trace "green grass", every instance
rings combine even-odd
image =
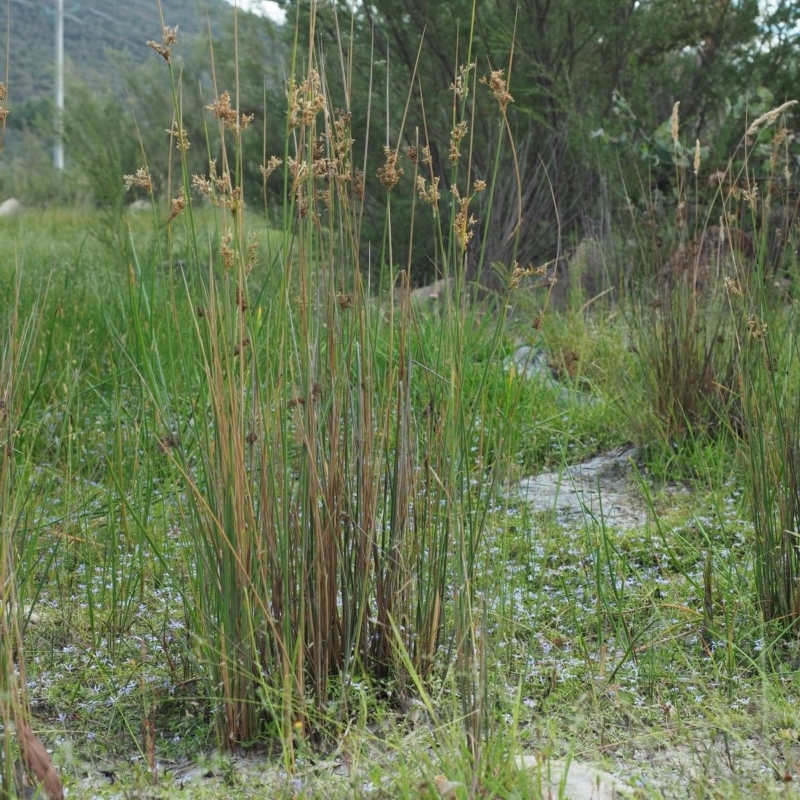
[[[763,341],[762,320],[777,334],[796,324],[795,305],[771,304],[756,291],[713,307],[661,285],[658,310],[644,294],[585,308],[575,289],[566,310],[536,309],[521,289],[481,304],[462,281],[466,239],[467,200],[451,197],[436,208],[436,265],[455,282],[435,308],[412,305],[407,280],[392,259],[393,196],[383,197],[386,236],[375,254],[377,273],[364,271],[359,198],[348,124],[310,71],[292,83],[283,172],[287,196],[281,227],[270,228],[256,211],[244,211],[235,184],[244,146],[238,119],[218,118],[230,183],[215,184],[212,206],[196,198],[170,220],[163,201],[150,212],[115,221],[101,211],[30,211],[0,223],[5,348],[0,373],[5,458],[0,476],[5,637],[1,651],[5,721],[23,719],[25,703],[66,784],[75,794],[169,796],[188,784],[193,796],[438,797],[445,779],[456,797],[546,797],[542,774],[517,768],[519,754],[590,761],[622,774],[647,797],[785,797],[800,774],[798,645],[785,604],[764,614],[766,592],[793,571],[766,572],[777,536],[794,553],[794,341],[788,332],[766,374],[748,348]],[[516,489],[520,479],[632,442],[642,447],[627,480],[637,484],[650,522],[634,529],[613,529],[595,512],[580,523],[525,505]],[[543,349],[552,370],[528,379],[513,358],[521,345]],[[780,516],[758,472],[768,452],[781,489]],[[7,785],[16,747],[7,724],[2,762]],[[474,200],[462,167],[453,163],[451,183]],[[175,166],[187,198],[193,181],[183,161]],[[471,120],[469,104],[455,104],[454,123]],[[12,665],[24,655],[21,686]],[[391,152],[381,180],[390,187]],[[497,130],[509,133],[502,105]]]
[[[28,455],[28,487],[42,482],[47,491],[32,491],[19,528],[35,545],[20,568],[21,596],[36,605],[24,631],[29,693],[36,729],[51,746],[67,786],[114,794],[100,770],[112,770],[129,792],[153,792],[148,747],[155,753],[162,793],[179,787],[186,762],[213,761],[205,778],[192,774],[196,796],[221,790],[242,798],[262,790],[337,798],[369,793],[414,798],[438,773],[469,785],[469,757],[462,751],[458,680],[450,662],[453,640],[442,640],[421,701],[418,688],[360,678],[345,695],[335,679],[331,680],[325,737],[304,729],[292,777],[282,776],[273,743],[250,763],[215,756],[214,699],[208,692],[189,627],[180,574],[167,563],[185,559],[179,529],[186,519],[175,501],[175,471],[146,418],[148,399],[113,343],[126,312],[121,296],[113,314],[101,290],[117,272],[98,251],[82,276],[97,289],[59,295],[57,305],[76,309],[73,317],[54,316],[57,334],[18,442]],[[752,535],[740,484],[730,474],[712,490],[651,490],[662,521],[642,531],[616,532],[596,525],[564,529],[552,515],[535,515],[510,497],[490,509],[476,557],[476,603],[489,735],[481,786],[498,796],[530,797],[531,781],[508,764],[509,753],[541,751],[604,764],[675,797],[689,784],[697,795],[778,797],[776,774],[794,774],[798,761],[796,642],[782,642],[780,628],[761,623],[755,610]],[[619,414],[618,376],[627,334],[620,316],[588,323],[592,336],[553,313],[549,319],[560,336],[550,347],[591,347],[587,379],[572,378],[580,392],[555,397],[556,389],[521,383],[502,366],[514,346],[509,342],[497,353],[479,326],[464,380],[479,382],[488,360],[491,406],[501,410],[510,393],[518,392],[518,465],[506,472],[506,485],[537,467],[580,458],[626,436]],[[81,249],[73,218],[30,213],[0,234],[34,238],[43,255],[26,266],[25,277],[35,288],[51,274],[49,247],[70,263],[65,241]],[[712,649],[703,640],[704,569],[712,553]],[[162,562],[147,555],[131,515],[147,512],[150,537],[162,547]],[[709,452],[708,484],[720,478],[714,450]],[[33,352],[45,353],[49,333],[43,325]],[[532,451],[529,436],[545,436],[548,446]],[[415,403],[421,412],[427,399],[423,381]],[[491,446],[477,438],[475,453],[491,454]],[[604,420],[613,419],[614,437],[605,440]],[[599,399],[600,408],[585,401],[584,392]],[[34,383],[38,372],[31,364],[26,378]],[[51,292],[42,307],[57,308]]]

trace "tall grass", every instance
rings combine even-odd
[[[639,302],[636,316],[636,344],[649,397],[649,432],[669,448],[696,450],[713,438],[729,436],[742,454],[755,530],[753,548],[757,601],[765,620],[781,620],[788,630],[800,613],[800,571],[797,531],[800,520],[800,407],[795,389],[798,378],[796,307],[787,293],[797,287],[797,198],[791,183],[792,173],[786,126],[774,124],[792,107],[791,101],[751,122],[737,152],[732,155],[726,168],[700,181],[701,145],[697,142],[693,161],[679,142],[677,104],[673,116],[676,180],[676,214],[671,226],[675,243],[656,262],[652,295]]]
[[[44,293],[28,309],[30,314],[23,316],[20,294],[21,277],[18,270],[9,303],[0,319],[3,331],[0,353],[0,588],[0,718],[3,722],[3,739],[0,751],[0,795],[10,797],[29,791],[27,781],[41,783],[51,800],[63,799],[63,790],[47,751],[31,728],[26,689],[26,669],[23,645],[23,630],[30,616],[30,604],[36,601],[40,589],[35,583],[34,565],[47,568],[40,552],[39,539],[40,525],[30,525],[39,493],[47,488],[46,478],[37,486],[29,441],[36,437],[35,425],[28,415],[39,387],[38,374],[32,367],[34,346],[41,370],[47,362],[49,348],[38,337],[43,315]]]
[[[204,176],[190,176],[186,163],[187,143],[179,109],[181,88],[171,60],[174,33],[165,27],[162,42],[152,44],[165,60],[174,95],[173,139],[181,157],[167,226],[182,226],[192,256],[185,272],[160,270],[170,253],[160,253],[151,263],[136,260],[131,274],[129,358],[135,364],[153,411],[160,456],[172,464],[181,540],[179,560],[169,558],[140,515],[140,531],[182,589],[195,655],[215,703],[219,736],[226,746],[245,744],[268,732],[280,738],[291,763],[293,740],[325,733],[325,723],[346,717],[353,680],[382,681],[402,697],[438,665],[454,664],[473,759],[480,748],[482,691],[474,584],[476,558],[512,414],[496,414],[486,399],[486,380],[503,331],[504,304],[490,326],[483,378],[467,384],[463,369],[477,343],[488,339],[464,279],[475,195],[489,188],[454,157],[449,200],[440,199],[423,126],[416,147],[404,159],[397,146],[385,145],[378,174],[385,195],[368,197],[356,153],[368,164],[371,156],[351,137],[351,114],[370,111],[351,107],[345,69],[344,97],[334,97],[314,44],[312,8],[307,54],[294,49],[283,152],[264,163],[264,175],[281,169],[285,191],[281,232],[261,245],[248,237],[248,216],[239,178],[252,130],[223,87],[208,106],[211,125],[218,125],[222,148]],[[434,214],[438,241],[410,243],[436,255],[440,273],[452,277],[438,314],[423,321],[412,301],[407,272],[393,260],[392,196],[399,191],[415,191],[416,214]],[[461,71],[451,147],[466,152],[473,110],[464,98],[480,89],[474,67]],[[377,254],[359,236],[365,203],[385,204],[385,239]],[[364,263],[377,257],[390,298],[378,302],[364,281]],[[195,209],[198,202],[212,205],[216,216],[207,259]],[[509,97],[501,71],[485,81],[500,106],[500,131]],[[146,168],[129,180],[147,186]],[[387,132],[388,141],[402,142],[404,132]]]
[[[41,320],[40,302],[34,302],[28,316],[24,317],[20,300],[21,268],[17,263],[12,287],[7,288],[5,308],[0,315],[1,342],[0,349],[0,719],[3,729],[0,751],[0,797],[26,796],[30,790],[26,781],[41,783],[51,800],[63,800],[63,790],[47,751],[29,726],[30,715],[25,688],[25,664],[22,633],[26,616],[21,600],[22,592],[31,577],[30,565],[37,562],[38,536],[25,533],[24,519],[34,493],[29,450],[18,448],[19,438],[28,433],[27,416],[39,385],[38,380],[27,380]],[[0,81],[0,153],[2,149],[7,113],[7,96],[8,62],[5,63],[4,81]],[[42,367],[46,362],[49,348],[40,344],[38,356]]]
[[[729,431],[728,418],[736,412],[737,396],[734,386],[737,367],[736,324],[731,314],[725,276],[745,280],[750,271],[747,248],[741,246],[743,235],[734,218],[719,208],[718,191],[706,188],[699,141],[694,149],[694,156],[680,143],[679,106],[676,102],[671,123],[674,152],[674,214],[671,218],[656,210],[656,201],[650,202],[645,217],[635,221],[642,265],[636,274],[641,285],[632,287],[634,345],[640,367],[649,412],[639,418],[640,436],[660,454],[695,452],[706,442],[724,435]]]
[[[742,177],[747,198],[761,197],[760,203],[748,202],[756,235],[755,279],[736,292],[743,317],[741,343],[742,436],[744,441],[755,536],[755,576],[759,608],[765,621],[778,621],[784,633],[796,627],[800,612],[800,400],[796,391],[800,374],[796,302],[788,302],[787,292],[798,287],[797,256],[797,192],[786,177],[792,175],[787,143],[788,132],[782,115],[792,107],[792,101],[756,119],[747,130],[752,140],[743,160]],[[753,162],[757,148],[766,146],[770,153],[763,178]]]

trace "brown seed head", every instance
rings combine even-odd
[[[359,169],[354,170],[353,182],[353,186],[356,198],[360,201],[363,201],[365,190],[365,179],[363,171]]]
[[[259,167],[263,178],[266,181],[272,173],[282,165],[283,160],[275,156],[271,156],[267,164]]]
[[[165,61],[170,62],[172,49],[177,40],[178,26],[170,27],[164,26],[162,29],[162,40],[160,44],[152,40],[147,41],[147,46],[154,50],[165,59]]]
[[[498,103],[501,113],[505,114],[508,104],[515,101],[508,91],[507,83],[504,77],[504,70],[493,70],[487,79],[485,76],[479,80],[482,84],[487,85]]]
[[[211,182],[203,176],[196,175],[192,175],[192,188],[201,195],[205,197],[213,202],[215,200],[213,187]]]
[[[325,98],[322,92],[319,74],[314,70],[310,70],[306,79],[297,84],[291,79],[287,92],[290,126],[294,128],[304,125],[310,125],[318,113],[325,108]]]
[[[467,130],[467,125],[466,121],[461,121],[451,132],[449,151],[449,157],[451,164],[456,164],[460,158],[460,145],[466,134]]]
[[[438,176],[433,177],[430,185],[428,186],[425,178],[420,175],[416,175],[416,186],[420,199],[428,203],[432,206],[436,206],[440,198],[439,185],[440,180]]]
[[[149,193],[152,193],[153,189],[151,176],[147,165],[137,169],[135,175],[123,175],[125,188],[129,191],[134,187],[143,188]]]
[[[172,210],[166,222],[169,223],[182,213],[186,205],[186,200],[183,188],[181,186],[178,197],[172,199],[171,202]]]
[[[254,115],[239,114],[231,105],[229,92],[225,91],[209,105],[205,107],[212,112],[223,125],[225,127],[237,133],[246,128],[254,118]]]
[[[7,90],[4,83],[0,81],[0,126],[4,126],[9,112],[6,106],[7,94]]]
[[[172,128],[165,130],[176,143],[176,147],[180,153],[186,153],[190,148],[190,144],[185,129],[177,122],[173,122]]]
[[[459,210],[456,214],[453,223],[454,230],[456,238],[462,252],[465,251],[473,237],[474,233],[473,228],[477,221],[474,215],[469,215],[469,206],[470,198],[468,196],[459,199]]]
[[[384,145],[385,163],[377,170],[377,176],[387,191],[391,192],[398,182],[403,173],[403,169],[397,166],[398,154],[398,150]]]
[[[237,284],[235,293],[236,297],[236,304],[240,311],[243,313],[247,311],[248,307],[246,296],[241,286]]]
[[[223,236],[220,245],[220,254],[222,258],[224,270],[229,271],[233,266],[235,253],[232,244],[232,233],[228,233]]]

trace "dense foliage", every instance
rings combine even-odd
[[[473,242],[473,273],[498,286],[492,265],[552,259],[581,237],[605,232],[612,208],[623,208],[630,199],[644,208],[656,191],[674,199],[676,163],[685,157],[671,145],[669,117],[675,101],[680,101],[683,140],[702,142],[704,181],[724,166],[748,120],[791,97],[797,68],[793,55],[800,11],[788,0],[767,5],[751,0],[653,0],[649,2],[591,1],[503,3],[492,0],[455,0],[434,4],[418,0],[384,0],[356,6],[343,0],[316,3],[315,34],[326,58],[325,83],[336,107],[352,110],[354,96],[366,100],[352,119],[356,158],[366,159],[367,195],[364,234],[378,249],[382,238],[383,198],[376,175],[380,153],[365,157],[370,139],[401,149],[430,145],[434,170],[447,190],[452,155],[441,147],[454,125],[453,85],[465,64],[475,63],[478,78],[504,69],[514,101],[508,107],[508,132],[487,111],[490,97],[475,95],[472,167],[475,177],[507,176]],[[121,190],[113,197],[92,178],[99,161],[120,173],[133,171],[142,147],[154,154],[172,100],[157,79],[158,59],[144,44],[155,32],[135,24],[144,11],[130,2],[98,43],[88,46],[85,35],[90,26],[69,20],[67,50],[72,65],[68,101],[68,154],[72,179],[61,182],[49,166],[53,116],[41,32],[53,26],[43,7],[15,27],[6,159],[10,162],[0,181],[0,193],[39,205],[82,196],[108,209],[125,202]],[[256,115],[254,130],[266,133],[265,152],[282,141],[285,77],[293,70],[288,60],[297,21],[305,25],[313,4],[284,2],[288,23],[278,28],[269,20],[240,12],[238,25],[225,4],[211,3],[209,25],[217,52],[229,52],[235,40],[240,58],[236,72],[230,59],[216,58],[209,70],[207,35],[199,31],[196,3],[171,4],[163,9],[166,24],[181,27],[182,106],[188,126],[201,124],[198,111],[214,94],[213,86],[238,94],[238,107]],[[244,186],[251,203],[263,204],[260,158],[242,164]],[[415,283],[436,277],[435,252],[415,255],[412,265]],[[111,50],[125,77],[98,89],[97,75]],[[170,163],[149,164],[158,190],[166,195]],[[210,152],[192,152],[192,166],[200,173],[216,155],[213,139]],[[394,219],[410,226],[411,202],[395,200]],[[515,239],[516,196],[521,186],[524,203],[521,235]],[[498,144],[510,133],[518,146],[495,163]],[[120,31],[142,29],[136,48]],[[283,188],[276,182],[267,194],[279,199]],[[35,68],[17,54],[29,53],[40,66]],[[388,131],[400,131],[401,141],[387,141]],[[203,139],[203,130],[188,130],[194,141]],[[402,264],[409,255],[398,251],[395,259]]]

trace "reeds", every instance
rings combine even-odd
[[[777,121],[796,104],[791,101],[761,115],[749,126],[726,171],[712,173],[706,184],[698,180],[701,147],[695,144],[694,187],[687,186],[687,164],[680,148],[677,103],[673,111],[671,130],[675,149],[677,207],[673,227],[677,243],[654,270],[655,288],[653,299],[640,301],[637,317],[637,346],[650,396],[652,429],[662,442],[678,450],[687,442],[692,446],[726,435],[742,457],[754,526],[753,552],[756,599],[765,621],[779,621],[785,633],[793,628],[800,613],[800,548],[797,532],[800,521],[800,406],[795,388],[798,380],[797,307],[789,295],[797,285],[797,202],[788,150],[788,130]]]
[[[0,793],[3,797],[25,796],[30,780],[34,785],[41,783],[50,800],[63,800],[63,792],[58,775],[44,746],[31,728],[26,692],[26,674],[22,632],[25,612],[22,606],[22,590],[29,589],[29,596],[35,596],[36,589],[24,585],[31,575],[29,570],[20,566],[36,563],[37,535],[22,530],[21,522],[35,499],[29,451],[19,451],[18,441],[27,425],[24,415],[29,408],[36,390],[28,384],[25,377],[41,320],[41,308],[38,302],[32,305],[29,316],[23,319],[20,312],[20,277],[18,273],[11,304],[0,318],[3,332],[0,353],[0,588],[0,717],[3,723],[3,735],[0,750]],[[41,359],[46,360],[45,352],[40,351]]]
[[[797,304],[790,299],[798,284],[797,259],[797,197],[787,150],[788,130],[783,122],[767,132],[797,101],[790,101],[758,117],[749,127],[746,135],[758,137],[747,142],[744,154],[743,180],[748,188],[745,194],[756,234],[754,279],[747,284],[737,298],[742,319],[739,347],[742,355],[739,384],[742,400],[742,434],[754,529],[754,563],[758,607],[765,622],[778,622],[780,634],[796,631],[800,612],[800,400],[797,391],[800,368],[797,334]],[[765,138],[770,146],[766,177],[759,183],[756,170],[751,162],[759,144],[758,138]]]
[[[450,214],[440,214],[438,193],[421,190],[419,200],[432,208],[439,227],[435,247],[442,275],[453,275],[438,315],[423,322],[412,302],[408,274],[392,261],[392,193],[438,183],[420,149],[401,166],[398,148],[387,145],[379,177],[386,195],[367,198],[348,111],[345,98],[334,98],[311,38],[305,68],[289,80],[286,136],[282,153],[269,158],[262,171],[282,170],[285,192],[281,231],[261,245],[249,238],[246,208],[239,176],[250,133],[231,93],[221,91],[207,107],[223,144],[205,176],[190,176],[184,157],[189,146],[180,117],[179,92],[166,27],[163,44],[154,46],[167,62],[175,100],[173,140],[182,161],[166,224],[185,230],[193,257],[182,277],[136,261],[132,274],[131,305],[135,346],[128,349],[149,395],[160,440],[174,470],[176,512],[181,532],[180,563],[168,563],[161,544],[142,530],[157,555],[181,585],[197,664],[208,682],[223,746],[238,746],[270,733],[283,741],[288,766],[298,739],[324,735],[327,725],[347,716],[352,680],[386,681],[400,694],[454,660],[474,759],[480,746],[482,687],[473,576],[487,508],[501,458],[507,416],[493,415],[485,396],[485,380],[467,392],[463,365],[479,327],[464,276],[466,249],[475,220],[469,204],[487,185],[470,179],[468,166],[452,165]],[[365,202],[385,205],[387,236],[377,257],[390,290],[389,302],[373,299],[362,275],[367,246],[360,239],[360,220]],[[202,236],[193,208],[201,199],[214,205],[216,222],[208,261],[199,257]],[[469,135],[469,105],[456,106],[462,139]],[[495,350],[503,331],[503,306],[488,333]],[[512,102],[504,80],[493,75],[492,92],[504,88],[503,103]],[[492,442],[491,463],[480,454]]]

